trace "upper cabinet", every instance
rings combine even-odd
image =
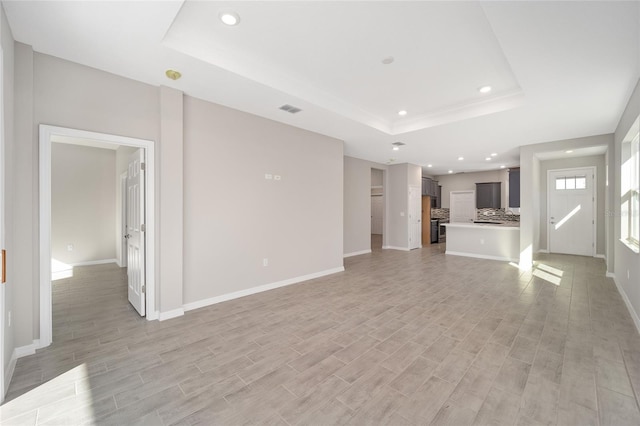
[[[432,207],[440,208],[441,202],[441,186],[438,185],[439,182],[427,177],[422,177],[422,196],[430,196],[431,198]]]
[[[488,182],[486,183],[476,183],[476,208],[480,209],[483,208],[492,208],[497,209],[501,208],[501,182]]]
[[[520,208],[520,168],[513,168],[509,170],[509,183],[508,208]]]

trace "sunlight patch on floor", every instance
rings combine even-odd
[[[51,276],[52,281],[73,277],[73,266],[52,258],[51,264],[52,278]]]

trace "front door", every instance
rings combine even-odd
[[[591,256],[595,255],[595,219],[594,215],[595,189],[595,170],[591,168],[583,168],[579,169],[557,170],[548,171],[548,232],[549,252],[558,253]]]
[[[126,208],[127,214],[127,233],[125,237],[127,241],[127,264],[128,286],[128,299],[141,316],[145,316],[145,237],[144,232],[145,204],[144,149],[139,149],[129,157],[127,176],[127,204]]]

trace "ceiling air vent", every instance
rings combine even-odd
[[[286,104],[282,106],[278,109],[291,113],[292,114],[295,114],[303,110],[301,110],[301,109],[291,105]]]
[[[395,146],[397,147],[404,146],[405,144],[401,142],[395,142],[391,144]]]

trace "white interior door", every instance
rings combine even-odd
[[[383,232],[383,196],[379,195],[371,196],[371,234],[381,235]]]
[[[595,218],[594,214],[595,192],[595,170],[591,168],[559,170],[548,171],[548,232],[549,252],[558,253],[593,256],[595,248]]]
[[[450,191],[450,223],[458,222],[469,223],[474,221],[476,216],[475,201],[475,190],[468,190],[466,191]]]
[[[145,207],[144,150],[139,149],[129,157],[127,176],[127,233],[125,237],[127,241],[127,264],[128,286],[128,300],[141,315],[145,316],[145,242],[144,229]]]
[[[410,186],[409,191],[409,213],[408,217],[409,225],[409,249],[414,249],[422,247],[421,234],[421,196],[421,186]]]

